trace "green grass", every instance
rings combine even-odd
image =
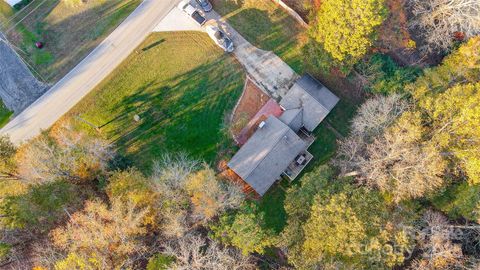
[[[137,166],[148,171],[153,159],[159,158],[165,152],[185,152],[193,157],[201,159],[211,163],[215,160],[225,136],[222,129],[226,113],[232,110],[243,89],[244,79],[243,69],[231,56],[224,53],[204,33],[190,32],[175,32],[173,33],[158,33],[150,35],[137,50],[138,52],[131,55],[106,79],[74,108],[68,115],[71,117],[77,115],[99,127],[102,136],[115,143],[119,152],[124,155]],[[76,120],[80,128],[93,132],[93,128]],[[134,121],[134,115],[139,115],[141,119],[138,123]]]
[[[225,0],[213,0],[212,3],[216,11],[226,18],[229,23],[250,42],[261,49],[272,51],[280,57],[298,73],[303,73],[304,69],[303,58],[301,52],[302,45],[300,41],[304,30],[289,14],[275,4],[270,0],[245,0],[241,1]]]
[[[7,124],[8,123],[10,119],[13,114],[13,112],[8,109],[0,99],[0,128]]]
[[[19,48],[18,52],[33,68],[36,74],[40,74],[41,79],[50,82],[55,82],[65,75],[102,41],[110,32],[140,4],[141,0],[119,0],[85,1],[81,4],[72,7],[67,1],[52,0],[36,1],[17,13],[18,17],[5,27],[14,29],[8,35],[11,42]],[[39,50],[34,45],[36,41],[42,41],[45,45],[43,49]],[[20,18],[26,18],[18,24]]]

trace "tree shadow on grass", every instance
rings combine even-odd
[[[160,157],[167,152],[185,152],[193,157],[210,162],[214,161],[218,144],[221,140],[223,135],[221,131],[225,112],[232,109],[241,93],[243,77],[242,71],[234,66],[230,60],[225,61],[225,55],[218,59],[202,65],[186,73],[162,82],[152,81],[140,87],[131,95],[124,97],[119,103],[114,106],[111,119],[101,125],[104,127],[108,126],[112,128],[108,135],[118,147],[119,152],[143,169],[149,167],[152,160]],[[134,115],[141,117],[139,122],[134,121]]]

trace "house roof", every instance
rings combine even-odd
[[[228,163],[229,167],[255,190],[258,194],[263,195],[281,175],[295,157],[303,151],[307,146],[306,142],[301,139],[291,128],[274,116],[269,116],[265,121],[265,125],[257,130],[253,135]]]
[[[277,117],[281,116],[283,112],[279,104],[274,100],[270,98],[240,132],[236,138],[237,144],[241,145],[245,144],[252,134],[255,127],[259,123],[261,119],[267,118],[268,116],[273,115]]]
[[[303,126],[303,108],[294,108],[296,109],[292,109],[284,111],[282,115],[278,118],[287,125],[296,132]]]
[[[303,125],[308,131],[313,131],[328,114],[340,99],[338,98],[323,85],[309,75],[305,75],[297,81],[281,101],[280,104],[287,112],[289,110],[303,108]]]

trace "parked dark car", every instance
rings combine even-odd
[[[182,10],[187,14],[193,18],[199,25],[203,25],[206,21],[206,18],[201,15],[199,11],[192,6],[189,1],[185,0],[179,3],[178,8]]]

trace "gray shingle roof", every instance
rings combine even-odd
[[[228,164],[229,169],[230,168],[253,188],[258,194],[263,195],[280,176],[297,155],[301,153],[307,146],[306,142],[301,139],[295,132],[284,123],[274,116],[270,116],[265,122],[265,126],[258,129],[247,142],[235,155]]]
[[[303,126],[303,108],[294,108],[296,109],[285,110],[279,118],[281,121],[287,125],[296,132]]]
[[[333,108],[339,100],[338,98],[319,82],[309,75],[305,75],[297,81],[281,101],[280,105],[287,111],[292,109],[303,108],[303,125],[308,131],[313,131],[328,114]]]

